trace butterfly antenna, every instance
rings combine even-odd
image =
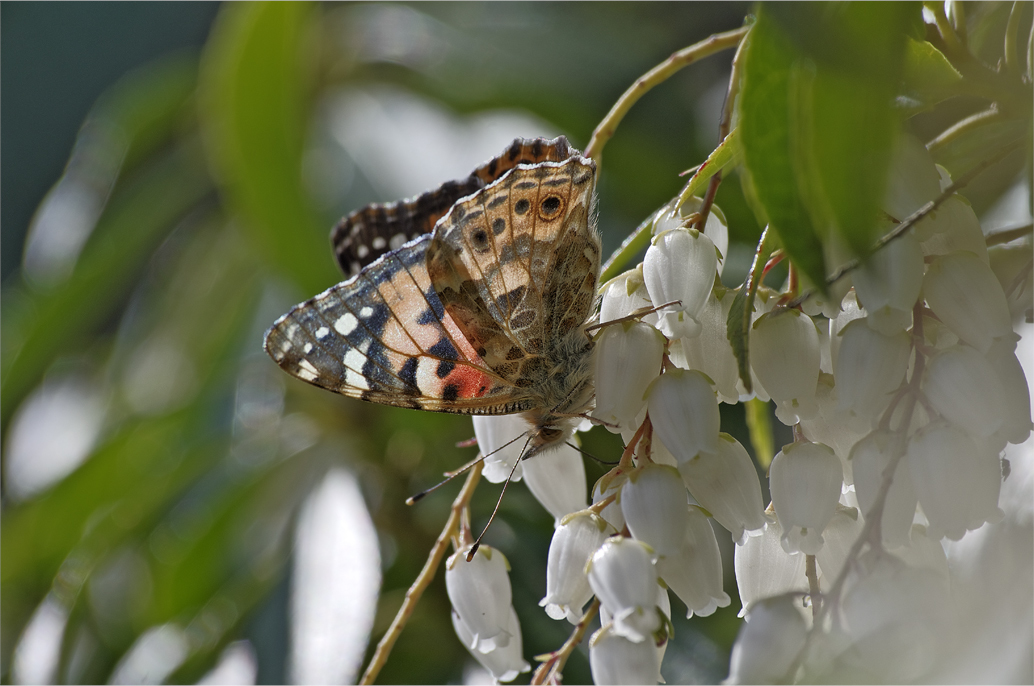
[[[611,466],[619,464],[618,462],[608,462],[596,457],[590,453],[582,449],[574,443],[568,441],[566,444],[587,457],[588,457],[599,464]]]
[[[487,454],[478,456],[473,460],[456,470],[446,473],[446,478],[435,485],[408,498],[405,501],[407,505],[413,505],[427,495],[461,475],[468,471],[480,462],[493,455],[517,441],[528,434],[528,432],[521,434]]]
[[[470,562],[478,549],[481,541],[493,522],[500,507],[503,497],[516,469],[516,467],[524,457],[531,440],[530,434],[521,453],[521,458],[515,461],[510,473],[504,483],[496,504],[488,522],[466,556],[466,561]]]
[[[675,300],[661,305],[648,308],[642,308],[633,313],[623,317],[605,322],[592,325],[585,328],[586,332],[612,325],[629,321],[640,319],[645,316],[673,305],[680,305],[683,303],[679,300]]]

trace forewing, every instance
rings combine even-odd
[[[444,306],[468,339],[485,349],[484,362],[503,377],[512,378],[514,366],[526,358],[547,353],[546,347],[561,340],[557,336],[584,323],[591,311],[600,261],[600,242],[591,220],[595,170],[594,161],[576,156],[562,162],[517,167],[484,190],[456,204],[437,224],[428,253],[428,271]],[[557,292],[560,285],[573,287],[569,292]]]
[[[545,161],[563,161],[575,153],[564,136],[553,139],[517,139],[501,154],[478,167],[467,178],[446,182],[437,188],[410,199],[384,204],[372,204],[353,212],[341,220],[331,232],[331,241],[335,256],[343,272],[350,278],[388,252],[398,249],[405,243],[431,231],[437,222],[460,199],[475,193],[495,181],[509,170],[521,164],[535,164]]]
[[[287,372],[311,384],[351,397],[379,403],[433,411],[472,414],[505,414],[522,411],[531,406],[525,394],[487,367],[479,352],[471,346],[441,303],[429,280],[425,259],[431,236],[423,236],[376,261],[356,276],[299,305],[280,318],[266,334],[265,351]]]

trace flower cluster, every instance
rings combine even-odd
[[[587,509],[585,475],[576,451],[569,446],[518,464],[523,440],[493,453],[485,474],[498,481],[514,470],[557,519],[548,559],[546,594],[541,603],[549,617],[577,624],[592,597],[598,599],[602,626],[589,640],[590,663],[595,683],[655,683],[671,624],[670,590],[687,606],[689,616],[710,614],[731,602],[722,585],[722,565],[712,519],[735,540],[735,572],[745,623],[732,653],[730,683],[843,678],[913,680],[926,677],[948,644],[944,636],[953,622],[950,577],[941,539],[953,540],[1003,516],[998,506],[1005,445],[1023,443],[1031,432],[1030,394],[1019,360],[1007,292],[992,269],[980,224],[964,199],[955,195],[906,233],[869,257],[831,297],[809,301],[800,309],[782,308],[780,295],[763,287],[757,294],[749,336],[751,386],[742,383],[725,326],[736,291],[720,286],[727,232],[722,211],[713,206],[703,232],[686,226],[699,203],[655,214],[653,239],[642,263],[602,286],[601,323],[597,340],[595,421],[623,438],[626,448],[620,463],[596,483]],[[459,635],[498,680],[527,667],[518,654],[499,653],[519,637],[508,591],[480,583],[476,596],[493,607],[465,605],[450,584]],[[758,471],[743,445],[720,429],[719,405],[755,398],[775,403],[777,418],[794,429],[795,441],[776,453],[767,474],[771,502],[765,507]],[[900,147],[884,211],[898,221],[938,195],[951,181],[916,142],[906,139]],[[491,452],[527,431],[519,419],[477,419],[474,423],[483,453]],[[475,627],[469,616],[492,617],[492,628]],[[503,562],[494,562],[493,578],[505,579]]]

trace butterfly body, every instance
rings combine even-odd
[[[593,401],[593,340],[586,330],[594,308],[601,250],[593,219],[594,161],[579,156],[562,137],[553,141],[517,139],[501,156],[481,166],[465,180],[451,183],[408,202],[367,207],[347,217],[331,236],[340,262],[353,277],[287,312],[267,333],[265,349],[282,368],[304,381],[352,397],[384,404],[441,412],[493,415],[521,413],[530,424],[528,455],[553,447],[568,436],[577,418],[591,409]],[[441,206],[451,200],[451,206],[441,215]],[[430,233],[417,233],[431,223]]]

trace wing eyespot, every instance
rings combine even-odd
[[[560,196],[551,194],[540,202],[538,212],[539,218],[546,221],[550,221],[556,218],[563,212],[564,206],[564,202]]]

